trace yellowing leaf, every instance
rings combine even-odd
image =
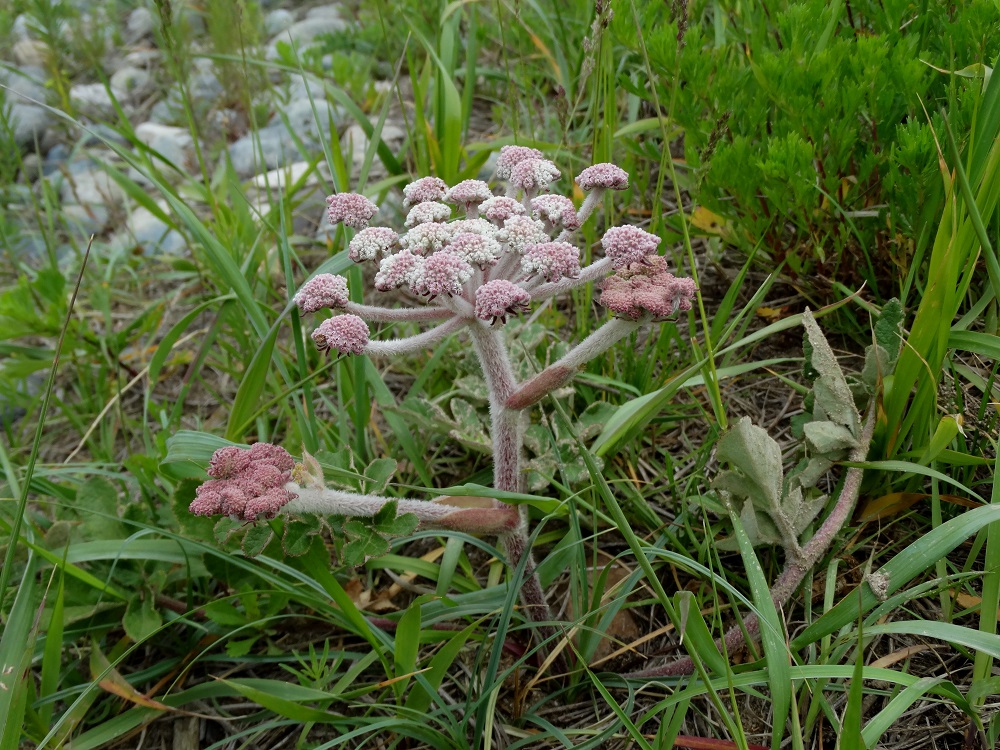
[[[715,235],[720,235],[728,233],[730,227],[724,218],[717,214],[702,206],[698,206],[692,213],[689,218],[691,225],[705,233]]]
[[[896,492],[887,494],[866,503],[860,512],[858,520],[862,523],[866,523],[887,518],[905,511],[919,501],[931,497],[925,493]],[[965,507],[974,508],[980,504],[959,496],[947,495],[940,495],[940,500]]]

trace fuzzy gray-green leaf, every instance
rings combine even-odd
[[[819,375],[814,387],[817,415],[820,409],[834,421],[848,428],[854,436],[859,432],[860,417],[855,406],[852,395],[839,365],[825,337],[808,310],[803,313],[803,325],[811,347],[811,365]]]

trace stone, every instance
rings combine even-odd
[[[146,69],[148,69],[159,64],[163,58],[163,54],[159,50],[153,49],[137,49],[126,54],[122,60],[122,65]]]
[[[263,128],[255,134],[248,134],[231,144],[228,151],[234,170],[240,178],[245,179],[257,174],[260,168],[273,169],[301,158],[297,146],[287,130],[283,126]]]
[[[67,204],[77,204],[90,207],[98,205],[112,207],[120,206],[124,201],[124,192],[107,173],[87,160],[71,164],[60,188],[60,196],[64,211]]]
[[[192,73],[187,80],[187,90],[194,115],[199,120],[206,117],[223,93],[223,86],[213,71],[207,70]],[[149,114],[149,120],[161,124],[174,125],[186,123],[186,117],[183,104],[184,93],[179,85],[174,85],[168,92],[166,97],[154,105]]]
[[[125,97],[124,92],[112,89],[111,93],[102,83],[76,84],[71,87],[69,93],[70,102],[80,114],[92,120],[107,120],[114,119],[116,115],[112,96],[121,104]]]
[[[79,138],[78,145],[85,147],[100,147],[105,146],[109,143],[113,143],[121,146],[126,146],[130,145],[128,139],[118,130],[110,126],[103,123],[90,124],[86,129],[79,132]]]
[[[44,173],[43,160],[37,153],[29,153],[24,156],[21,161],[20,173],[23,181],[30,183],[36,182]]]
[[[279,189],[284,192],[290,186],[298,182],[310,168],[310,163],[306,161],[297,161],[283,168],[275,169],[263,174],[257,175],[251,182],[252,186],[263,191]],[[319,183],[318,174],[314,171],[306,181],[304,185],[311,186]]]
[[[32,39],[22,39],[13,46],[11,52],[15,63],[19,65],[28,65],[41,67],[45,65],[49,54],[48,46],[43,41]]]
[[[245,112],[229,108],[221,108],[211,111],[208,116],[207,123],[211,133],[228,141],[241,136],[247,132],[248,126],[248,120]]]
[[[328,137],[345,118],[340,108],[327,102],[325,98],[315,95],[311,101],[307,98],[291,101],[272,116],[268,124],[269,127],[286,127],[302,139],[315,141],[321,137]]]
[[[228,150],[235,171],[242,178],[247,178],[265,169],[274,169],[299,160],[320,150],[320,138],[330,137],[343,117],[339,109],[328,104],[325,99],[319,97],[312,100],[300,100],[289,103],[273,116],[267,126],[257,132],[264,160],[256,158],[256,148],[253,134],[248,134],[232,144]]]
[[[124,35],[124,39],[127,44],[133,45],[147,37],[152,35],[154,31],[159,25],[159,19],[153,14],[151,10],[145,7],[138,7],[129,14]]]
[[[20,41],[21,40],[33,38],[32,24],[27,14],[22,13],[15,18],[11,28],[11,35],[13,39]]]
[[[113,90],[120,90],[130,102],[137,103],[152,94],[155,89],[155,84],[150,73],[140,68],[125,66],[116,71],[110,78],[110,83]]]
[[[306,19],[310,20],[321,19],[335,19],[342,20],[341,6],[337,4],[326,4],[328,5],[317,6],[308,10],[306,14]]]
[[[45,175],[47,176],[60,170],[63,164],[67,162],[71,155],[70,149],[67,145],[60,143],[51,148],[46,154],[43,169]]]
[[[182,234],[145,208],[140,207],[131,213],[126,222],[124,231],[116,239],[116,244],[140,251],[144,255],[151,255],[157,252],[173,255],[179,255],[187,249],[187,242]]]
[[[54,116],[47,110],[37,105],[15,103],[10,106],[9,116],[13,126],[13,138],[16,145],[21,149],[34,150],[36,145],[41,145],[45,138],[47,129],[56,122]]]
[[[267,13],[263,20],[264,30],[269,38],[291,27],[295,23],[295,18],[294,14],[287,10],[279,8]]]
[[[72,203],[61,206],[60,215],[69,233],[88,237],[93,234],[101,234],[108,225],[110,216],[107,207],[101,203],[91,203],[85,204]]]
[[[175,168],[182,173],[189,172],[195,164],[193,142],[193,138],[188,130],[178,127],[174,127],[148,122],[138,126],[135,131],[139,140],[162,157],[153,156],[154,161],[158,162],[157,166],[169,176]]]
[[[351,154],[352,164],[358,168],[364,161],[370,142],[368,136],[360,125],[354,124],[346,129],[341,137],[341,146],[345,154]],[[396,144],[400,143],[407,137],[404,129],[390,122],[386,122],[382,128],[381,139],[391,147]],[[381,173],[381,163],[376,154],[372,163],[373,175]]]
[[[17,68],[8,69],[0,66],[0,83],[8,88],[7,95],[9,102],[26,104],[33,103],[44,103],[49,96],[44,84],[48,77],[44,70],[38,66],[24,65]],[[24,99],[34,100],[34,102],[29,102]]]
[[[295,23],[272,38],[265,53],[266,59],[270,61],[279,59],[278,44],[283,43],[290,45],[293,51],[307,48],[313,45],[319,36],[343,32],[349,28],[349,23],[338,17],[322,17],[305,19]]]

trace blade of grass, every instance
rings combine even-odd
[[[0,569],[0,595],[5,592],[10,582],[21,527],[27,505],[29,485],[34,472],[52,393],[66,335],[83,279],[94,238],[92,235],[81,261],[81,266],[73,289],[64,321],[56,346],[39,410],[35,432],[19,495],[18,504],[12,519],[10,538],[4,557],[3,565]]]
[[[761,637],[767,669],[772,707],[772,750],[778,750],[785,734],[785,727],[791,707],[791,695],[787,688],[790,683],[790,657],[784,634],[784,624],[772,599],[770,589],[751,542],[738,516],[731,511],[730,515],[759,618]]]

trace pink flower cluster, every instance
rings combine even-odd
[[[657,255],[660,237],[634,226],[611,227],[600,242],[605,257],[582,269],[580,248],[574,237],[608,191],[629,189],[629,175],[614,164],[596,164],[581,171],[575,180],[587,196],[579,207],[569,197],[548,191],[562,178],[562,172],[537,149],[521,146],[503,146],[497,159],[496,178],[505,185],[496,194],[487,182],[467,179],[451,186],[436,176],[419,178],[404,187],[405,231],[367,226],[378,207],[364,196],[342,193],[328,198],[330,220],[360,230],[349,244],[349,256],[353,261],[377,263],[373,286],[379,291],[404,290],[435,305],[430,318],[405,308],[389,310],[350,303],[345,278],[326,274],[311,279],[293,299],[304,314],[327,308],[346,311],[320,324],[311,335],[320,351],[353,354],[389,355],[406,349],[404,342],[371,341],[367,321],[384,322],[411,320],[452,319],[448,332],[479,321],[503,325],[511,317],[529,310],[531,303],[581,284],[597,281],[617,271],[603,286],[602,300],[617,316],[638,319],[649,313],[659,318],[689,306],[694,284],[671,276]],[[431,331],[413,340],[422,344],[436,339]]]
[[[260,518],[274,518],[282,507],[296,496],[284,488],[290,480],[294,462],[290,454],[281,447],[265,443],[258,443],[247,449],[231,446],[220,448],[213,454],[208,471],[212,479],[199,486],[189,509],[195,515],[226,515],[236,519],[252,522]]]
[[[640,262],[634,263],[621,269],[601,284],[600,304],[612,311],[616,316],[636,320],[648,315],[658,319],[691,309],[696,289],[694,281],[689,278],[677,278],[668,272],[663,256],[651,255]]]

